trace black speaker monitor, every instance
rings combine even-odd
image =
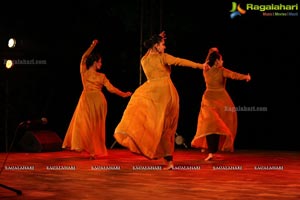
[[[19,146],[20,151],[29,152],[45,152],[60,151],[62,146],[62,141],[60,137],[54,132],[49,130],[36,130],[32,131],[26,131],[20,141],[18,146]]]

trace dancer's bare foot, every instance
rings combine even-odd
[[[213,159],[213,154],[211,153],[209,153],[207,157],[203,160],[208,161],[209,161]]]
[[[88,159],[92,160],[95,160],[96,158],[94,154],[90,154],[90,158]]]
[[[163,170],[172,170],[174,167],[173,161],[169,161],[167,165],[168,166],[163,167]]]

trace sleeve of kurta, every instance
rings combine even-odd
[[[197,63],[186,59],[175,57],[169,54],[165,53],[164,52],[163,59],[164,57],[164,62],[168,64],[169,65],[180,66],[193,67],[191,68],[203,69],[203,64]]]
[[[80,64],[80,73],[83,74],[86,70],[87,72],[86,62],[88,57],[91,53],[95,47],[96,45],[97,44],[93,42],[90,46],[85,52],[82,56]]]
[[[236,80],[243,80],[247,79],[247,75],[246,75],[232,71],[228,69],[224,68],[223,69],[223,75],[224,77]]]
[[[111,84],[108,78],[104,75],[104,85],[107,90],[112,93],[119,95],[119,96],[123,96],[124,94],[124,92],[123,92]]]

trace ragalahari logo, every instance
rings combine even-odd
[[[247,11],[243,9],[239,6],[241,5],[236,3],[237,2],[232,2],[232,9],[229,11],[231,12],[230,17],[232,19],[236,17],[237,16],[241,16],[241,14],[245,14],[246,12]]]

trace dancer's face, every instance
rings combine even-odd
[[[222,67],[223,66],[223,62],[222,55],[220,58],[216,60],[216,66],[218,67]]]
[[[165,42],[163,39],[160,43],[156,44],[155,45],[156,50],[160,53],[164,53],[165,49],[166,49]]]
[[[102,59],[101,58],[96,62],[96,66],[97,70],[100,70],[102,66]]]

